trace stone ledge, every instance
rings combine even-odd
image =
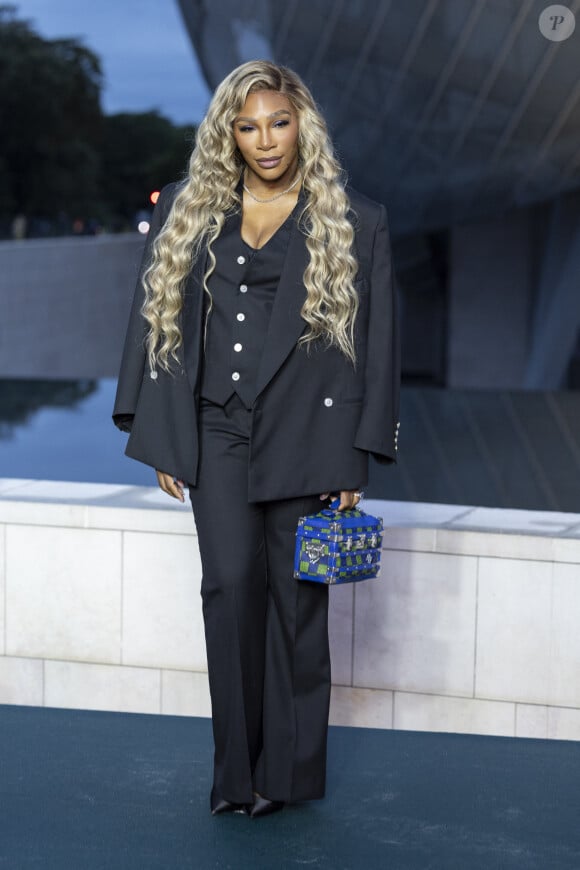
[[[362,507],[367,513],[382,516],[385,527],[385,548],[468,555],[580,562],[580,514],[533,511],[524,511],[392,501],[365,500]],[[0,478],[0,522],[36,525],[54,525],[87,528],[115,529],[183,534],[195,534],[188,497],[183,504],[170,499],[157,488],[121,485],[56,481],[43,481]]]
[[[188,496],[183,504],[172,500],[157,488],[135,486],[57,481],[42,481],[0,478],[0,523],[103,529],[130,531],[145,531],[180,534],[196,534]]]

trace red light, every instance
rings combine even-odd
[[[150,201],[154,204],[156,204],[160,194],[160,191],[156,190],[150,194]]]

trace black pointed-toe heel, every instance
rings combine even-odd
[[[211,813],[214,815],[226,812],[240,813],[247,814],[247,808],[245,804],[241,804],[228,801],[218,796],[213,788],[210,797],[210,803]]]
[[[273,801],[266,798],[257,793],[254,793],[254,801],[249,811],[249,815],[253,818],[268,815],[283,809],[286,803],[282,801]]]

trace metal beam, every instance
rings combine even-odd
[[[439,5],[440,0],[429,0],[418,22],[412,35],[399,67],[395,72],[394,80],[386,96],[381,110],[377,113],[375,121],[376,127],[376,133],[367,143],[366,147],[360,157],[361,166],[368,165],[368,159],[373,152],[384,135],[384,124],[397,100],[410,69],[424,39],[432,19]]]
[[[287,0],[284,13],[278,32],[273,40],[273,53],[274,57],[278,62],[282,56],[293,23],[301,0]]]
[[[561,48],[559,43],[551,42],[548,47],[541,61],[524,91],[519,101],[510,114],[509,120],[501,135],[492,150],[491,155],[482,172],[472,192],[471,198],[464,203],[464,208],[467,213],[477,199],[480,192],[488,184],[493,171],[497,165],[500,157],[504,152],[527,109]],[[580,8],[580,0],[574,0],[570,8],[574,15]]]
[[[316,50],[312,56],[305,77],[309,83],[313,81],[318,72],[327,50],[331,42],[334,31],[345,6],[346,0],[337,0],[332,5],[332,10],[327,20]]]
[[[433,185],[432,191],[425,200],[423,210],[424,215],[445,187],[442,182],[446,179],[450,167],[456,162],[456,158],[463,146],[469,133],[480,116],[483,108],[513,49],[515,43],[527,19],[534,4],[534,0],[526,0],[521,5],[518,13],[506,35],[498,53],[474,100],[465,120],[461,126],[445,155],[443,155],[437,172],[437,186]]]
[[[435,84],[431,94],[424,107],[412,135],[406,144],[402,155],[393,174],[394,182],[387,188],[390,194],[399,187],[404,177],[404,171],[411,161],[427,125],[437,108],[444,94],[453,73],[464,51],[466,45],[485,7],[487,0],[476,0],[470,12],[452,51]]]
[[[346,83],[341,99],[340,113],[337,117],[336,127],[338,131],[346,116],[353,94],[358,85],[373,49],[378,38],[393,0],[381,0],[371,21],[366,35]]]

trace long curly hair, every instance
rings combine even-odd
[[[348,217],[350,205],[345,189],[344,175],[333,151],[327,128],[310,92],[295,72],[271,62],[259,60],[246,63],[233,70],[216,89],[205,118],[200,124],[186,179],[182,182],[164,226],[154,241],[151,260],[143,275],[145,297],[142,312],[149,326],[146,338],[147,355],[151,369],[158,365],[170,372],[170,356],[178,361],[177,351],[183,342],[180,326],[183,286],[189,272],[205,245],[208,250],[208,266],[203,278],[203,289],[209,296],[208,315],[213,302],[207,283],[217,261],[211,247],[221,232],[226,216],[241,207],[241,199],[236,189],[245,165],[234,139],[233,125],[249,94],[264,90],[276,91],[287,97],[297,115],[299,131],[298,145],[299,165],[305,197],[305,205],[299,218],[299,225],[306,238],[309,260],[303,278],[307,295],[300,314],[309,326],[298,342],[305,345],[320,337],[337,347],[355,364],[354,325],[358,308],[358,296],[353,284],[358,265],[354,252],[354,229]]]

